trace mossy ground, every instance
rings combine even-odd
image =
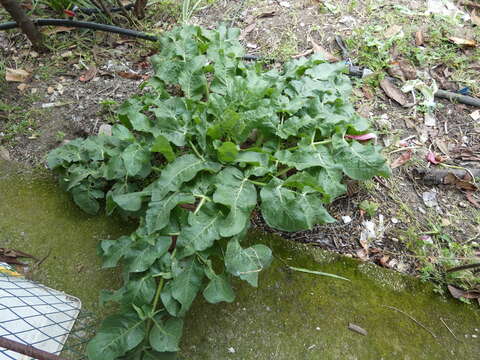
[[[200,360],[219,359],[394,359],[475,359],[480,350],[480,313],[473,307],[443,298],[433,293],[432,287],[413,278],[375,266],[267,235],[252,233],[248,241],[267,243],[273,250],[275,260],[270,268],[261,273],[259,288],[255,289],[240,281],[235,283],[237,298],[233,303],[212,305],[199,299],[188,316],[182,347],[184,359]],[[80,298],[85,308],[102,318],[109,310],[98,306],[98,293],[105,288],[113,289],[119,285],[119,272],[103,270],[96,252],[97,240],[109,237],[113,238],[130,231],[128,224],[109,218],[88,216],[81,212],[70,199],[43,170],[34,171],[0,162],[0,247],[17,248],[40,258],[50,254],[39,268],[31,274],[35,280]],[[337,274],[349,278],[351,282],[289,270],[286,265]],[[436,338],[405,315],[385,306],[390,306],[400,309],[420,322],[435,334]],[[354,323],[368,331],[367,337],[348,330],[348,323]],[[452,335],[442,322],[442,318],[456,336]]]

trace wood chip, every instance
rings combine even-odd
[[[469,47],[474,47],[478,44],[477,43],[475,40],[467,39],[456,37],[448,37],[449,40],[457,45]]]
[[[407,105],[408,101],[406,95],[388,79],[386,78],[385,78],[380,81],[380,86],[384,91],[388,97],[394,100],[399,104],[403,106]]]
[[[415,34],[415,42],[416,46],[420,46],[424,45],[424,39],[423,32],[422,30],[418,30]]]
[[[359,326],[355,324],[349,322],[348,329],[358,333],[367,337],[368,333],[366,330]]]
[[[6,68],[5,71],[5,80],[9,82],[24,82],[30,77],[30,73],[22,69],[18,69]]]

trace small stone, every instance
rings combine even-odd
[[[73,52],[71,51],[65,51],[67,52],[63,52],[63,53],[59,55],[63,58],[67,58],[73,56]]]
[[[10,156],[9,151],[4,147],[2,146],[0,146],[0,159],[8,161],[12,160],[10,158]]]
[[[320,327],[316,327],[316,330],[319,331],[321,330]]]
[[[480,118],[480,110],[476,109],[478,110],[473,111],[470,115],[471,118],[475,121],[479,120]]]
[[[31,90],[31,94],[36,94],[38,90],[37,88],[32,88]]]
[[[279,5],[284,7],[289,8],[291,7],[291,4],[289,2],[285,1],[281,1],[280,0]]]
[[[476,338],[479,336],[475,334],[472,334],[471,336],[472,338]]]
[[[424,117],[424,122],[425,126],[434,127],[436,126],[436,119],[434,115],[434,114],[427,112]]]
[[[445,227],[450,226],[451,224],[451,222],[447,219],[442,219],[441,221],[441,225]]]
[[[391,218],[391,222],[394,224],[400,223],[398,222],[400,221],[396,218]]]
[[[231,353],[235,353],[236,352],[234,348],[233,347],[229,347],[231,348],[228,348],[228,352]]]
[[[103,124],[99,127],[98,134],[99,135],[113,136],[112,135],[112,126],[108,124]]]
[[[343,222],[345,223],[343,224],[347,224],[351,223],[352,219],[350,216],[343,216],[341,217]]]
[[[479,332],[479,329],[477,328],[473,329],[477,332]]]
[[[22,83],[18,85],[17,88],[18,90],[23,92],[28,86],[27,84],[23,83]]]
[[[462,201],[460,201],[459,204],[459,206],[463,208],[467,208],[468,207],[467,203],[466,203]]]
[[[463,335],[466,337],[464,338],[469,338],[469,335],[467,334]]]
[[[54,89],[53,87],[48,87],[47,90],[48,95],[49,94],[53,94],[55,90]]]
[[[437,193],[434,191],[427,191],[429,192],[424,192],[422,195],[423,201],[425,205],[426,206],[432,208],[430,207],[434,207],[438,206],[437,197]]]

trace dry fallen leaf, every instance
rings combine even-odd
[[[309,40],[312,45],[313,51],[315,53],[320,53],[325,59],[326,60],[330,62],[336,62],[340,61],[340,59],[326,50],[326,49],[316,43],[315,42],[314,40],[310,38]]]
[[[460,37],[449,37],[448,39],[457,45],[463,46],[474,47],[478,44],[476,42],[475,40],[459,38]]]
[[[6,68],[5,71],[5,77],[6,81],[13,82],[24,82],[29,78],[30,74],[26,71],[22,69],[18,69]]]
[[[453,185],[457,188],[461,190],[471,191],[475,191],[478,189],[476,185],[466,180],[461,179],[452,173],[448,173],[443,179],[443,183],[449,185]]]
[[[450,293],[453,297],[457,299],[461,298],[470,299],[479,299],[480,297],[480,292],[474,290],[470,291],[466,291],[458,288],[451,285],[447,285],[448,289]]]
[[[135,73],[131,72],[117,71],[119,72],[116,72],[117,75],[124,78],[134,80],[139,80],[143,78],[144,77],[140,74]]]
[[[415,34],[415,42],[416,46],[422,46],[424,43],[424,38],[422,30],[418,30]]]
[[[411,159],[412,155],[412,151],[409,149],[392,162],[390,166],[393,169],[403,165],[404,164]]]
[[[95,65],[93,65],[88,68],[88,70],[78,79],[82,82],[87,82],[89,81],[95,77],[97,73],[97,69]]]
[[[383,89],[387,96],[394,100],[402,106],[405,106],[408,102],[406,95],[388,79],[386,78],[385,78],[380,81],[380,85],[382,89]]]

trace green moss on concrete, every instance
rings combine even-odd
[[[457,301],[444,299],[435,294],[432,287],[413,278],[369,264],[363,264],[351,259],[330,254],[311,247],[296,244],[271,236],[252,234],[250,241],[267,243],[271,246],[276,259],[270,268],[260,275],[259,289],[252,288],[240,282],[236,282],[237,298],[233,304],[211,305],[199,300],[187,317],[183,348],[185,359],[217,360],[222,359],[292,360],[311,359],[476,359],[480,350],[480,324],[479,307],[463,305]],[[286,268],[285,263],[292,266],[327,272],[347,277],[351,282],[293,271]],[[432,331],[436,338],[406,316],[384,306],[392,306],[409,314]],[[368,336],[363,336],[348,329],[349,322],[356,324],[368,331]],[[442,323],[441,317],[460,340],[455,339]]]
[[[235,282],[237,297],[232,304],[209,305],[199,297],[187,317],[181,355],[188,360],[256,360],[403,359],[477,359],[480,349],[480,319],[478,307],[464,305],[457,301],[445,299],[433,293],[432,287],[417,280],[370,264],[362,264],[357,261],[270,236],[252,233],[248,242],[269,244],[276,258],[271,267],[260,274],[259,288],[253,288],[239,280]],[[41,258],[51,253],[32,277],[49,286],[79,297],[86,308],[103,317],[107,310],[98,308],[98,295],[101,289],[116,289],[120,284],[119,272],[102,270],[96,251],[98,240],[102,238],[115,238],[132,230],[128,225],[110,218],[85,215],[57,185],[48,172],[30,170],[0,162],[0,247],[16,248]],[[349,278],[351,282],[288,270],[287,265],[333,273]],[[384,306],[393,306],[411,315],[434,333],[436,338],[406,316]],[[348,330],[348,323],[355,323],[368,331],[367,337]],[[443,324],[441,318],[457,336],[457,341]]]
[[[99,291],[104,288],[117,288],[121,282],[118,272],[101,269],[101,260],[96,254],[97,242],[103,238],[114,238],[131,231],[127,225],[104,216],[89,216],[78,209],[69,196],[60,189],[51,175],[45,170],[32,170],[5,162],[0,162],[0,247],[14,248],[31,254],[39,259],[49,256],[31,275],[33,279],[51,287],[80,298],[85,309],[102,313],[98,306]]]

